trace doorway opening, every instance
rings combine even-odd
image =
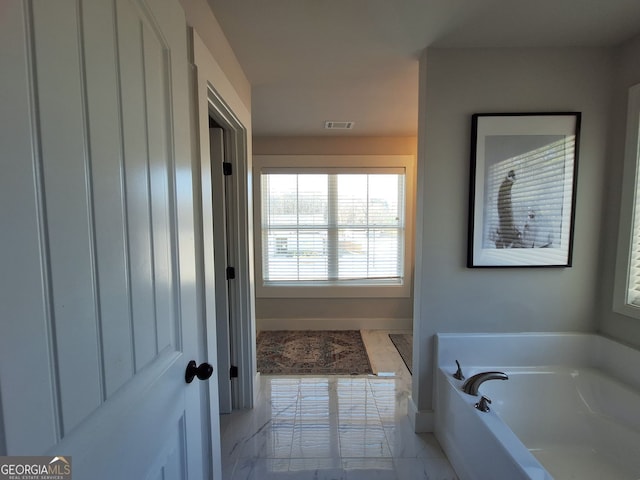
[[[217,352],[220,412],[229,413],[233,410],[253,407],[255,383],[255,324],[253,310],[251,248],[251,207],[247,173],[249,166],[247,133],[246,129],[214,89],[208,85],[209,136],[211,163],[212,203],[214,228],[216,320],[215,324],[207,325],[207,329],[217,333],[216,345],[208,344],[209,353],[215,357],[213,346]]]

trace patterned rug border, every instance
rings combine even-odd
[[[372,375],[373,371],[361,332],[357,330],[307,330],[301,331],[271,330],[259,332],[257,339],[257,355],[258,371],[265,375]]]

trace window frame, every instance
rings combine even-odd
[[[254,233],[256,294],[257,298],[356,298],[389,297],[407,298],[411,296],[413,273],[413,245],[415,214],[415,158],[411,155],[253,155]],[[404,274],[402,282],[396,285],[354,284],[286,285],[265,285],[262,268],[262,205],[261,176],[262,170],[287,169],[294,173],[313,168],[360,170],[383,168],[400,168],[404,170],[405,178],[405,228],[404,251]]]
[[[627,300],[631,266],[631,260],[634,248],[633,239],[635,216],[640,215],[640,211],[636,211],[636,203],[640,202],[640,199],[636,199],[636,187],[639,180],[640,166],[640,83],[629,88],[628,99],[626,138],[621,200],[619,232],[614,287],[614,300],[613,311],[640,320],[640,305],[631,304]]]

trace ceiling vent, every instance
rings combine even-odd
[[[352,121],[326,121],[325,124],[324,128],[326,129],[339,130],[349,130],[353,128],[354,122]]]

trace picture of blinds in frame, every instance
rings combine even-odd
[[[572,249],[579,140],[581,114],[577,112],[555,112],[551,113],[479,113],[472,115],[470,193],[469,206],[469,227],[467,267],[570,267],[572,263]]]

